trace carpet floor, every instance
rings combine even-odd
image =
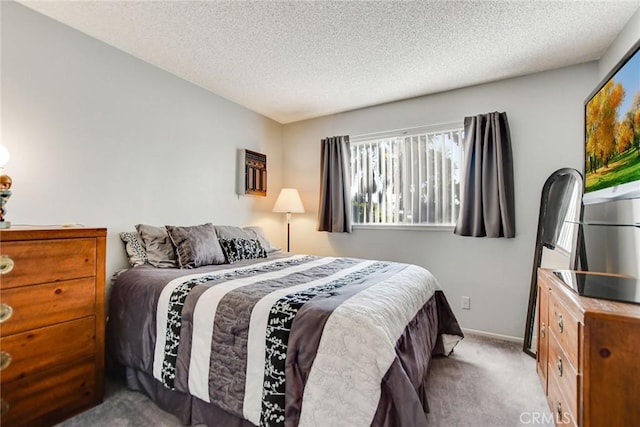
[[[428,418],[429,426],[446,427],[505,427],[529,425],[552,426],[551,417],[542,388],[536,373],[535,360],[522,352],[520,344],[467,334],[464,340],[460,342],[450,357],[437,357],[432,362],[427,383],[430,411]],[[107,379],[105,399],[103,403],[62,423],[58,427],[178,427],[182,424],[172,415],[161,410],[142,394],[128,390],[123,383]]]

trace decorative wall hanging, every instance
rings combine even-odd
[[[245,194],[263,196],[267,196],[267,162],[266,155],[242,148],[239,152],[238,177],[238,194]]]

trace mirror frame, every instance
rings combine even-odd
[[[552,173],[544,183],[541,195],[537,234],[535,247],[528,305],[523,344],[523,351],[532,357],[536,358],[536,352],[531,349],[532,342],[537,311],[537,271],[542,259],[544,226],[544,217],[548,208],[549,191],[554,182],[561,176],[570,175],[576,178],[580,185],[581,195],[584,187],[582,174],[578,170],[571,168],[561,168]],[[582,231],[583,207],[581,202],[578,222],[579,222],[577,234],[574,239],[574,248],[571,252],[569,269],[575,270],[578,266],[579,261],[584,253],[584,241],[582,238]]]

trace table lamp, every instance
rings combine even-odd
[[[290,252],[290,229],[291,213],[304,213],[304,208],[297,190],[292,188],[282,188],[273,208],[273,212],[287,213],[287,252]]]

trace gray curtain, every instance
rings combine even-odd
[[[464,118],[465,142],[464,140],[465,161],[461,191],[461,199],[460,212],[454,233],[462,236],[485,237],[506,237],[510,238],[515,236],[515,209],[512,153],[508,123],[506,113],[493,112]]]
[[[350,193],[350,176],[349,172],[350,162],[349,136],[339,136],[335,137],[328,137],[321,140],[321,178],[318,223],[318,231],[345,232],[350,233],[352,229]]]

